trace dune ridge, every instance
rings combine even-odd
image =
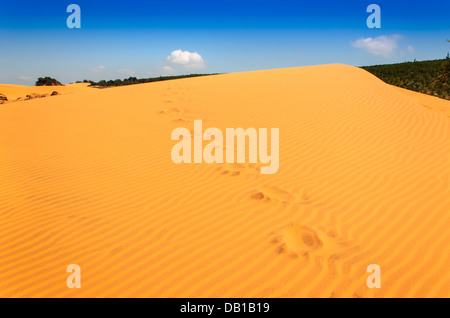
[[[450,297],[450,119],[443,111],[450,103],[391,87],[362,69],[336,64],[227,74],[98,90],[87,89],[73,94],[0,105],[0,297]],[[194,119],[203,119],[203,127],[280,128],[280,169],[275,175],[260,175],[260,164],[174,164],[169,156],[175,142],[170,140],[171,131],[179,126],[192,130]],[[68,289],[66,268],[70,263],[81,266],[82,289]],[[367,289],[368,264],[380,264],[382,283],[381,289]]]
[[[57,92],[57,94],[70,94],[93,89],[88,87],[89,83],[75,83],[61,86],[30,86],[20,85],[4,84],[0,84],[0,94],[6,96],[8,100],[6,103],[29,100],[30,99],[48,97],[54,92]]]

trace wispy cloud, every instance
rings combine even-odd
[[[29,76],[19,76],[19,79],[23,81],[30,81],[31,79],[31,77]]]
[[[400,35],[394,35],[388,36],[385,35],[373,38],[371,37],[365,38],[361,38],[353,42],[352,46],[356,48],[362,49],[368,52],[373,55],[378,56],[384,57],[386,58],[392,56],[398,48],[398,40],[402,38]]]
[[[106,67],[102,65],[100,65],[98,66],[90,69],[90,70],[95,73],[99,73],[105,71],[106,69]]]

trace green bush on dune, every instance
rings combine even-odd
[[[43,77],[45,78],[39,77],[37,81],[36,82],[35,86],[62,86],[62,84],[60,82],[53,78],[49,77]]]

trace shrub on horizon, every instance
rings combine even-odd
[[[35,86],[63,86],[60,82],[53,78],[49,77],[39,77],[37,81],[36,82]]]

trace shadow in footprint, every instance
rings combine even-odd
[[[274,232],[275,236],[270,243],[277,245],[276,250],[277,254],[285,254],[292,258],[296,258],[302,256],[307,259],[311,256],[324,257],[334,262],[346,256],[354,247],[353,247],[345,241],[327,234],[317,229],[298,223],[294,223]]]

